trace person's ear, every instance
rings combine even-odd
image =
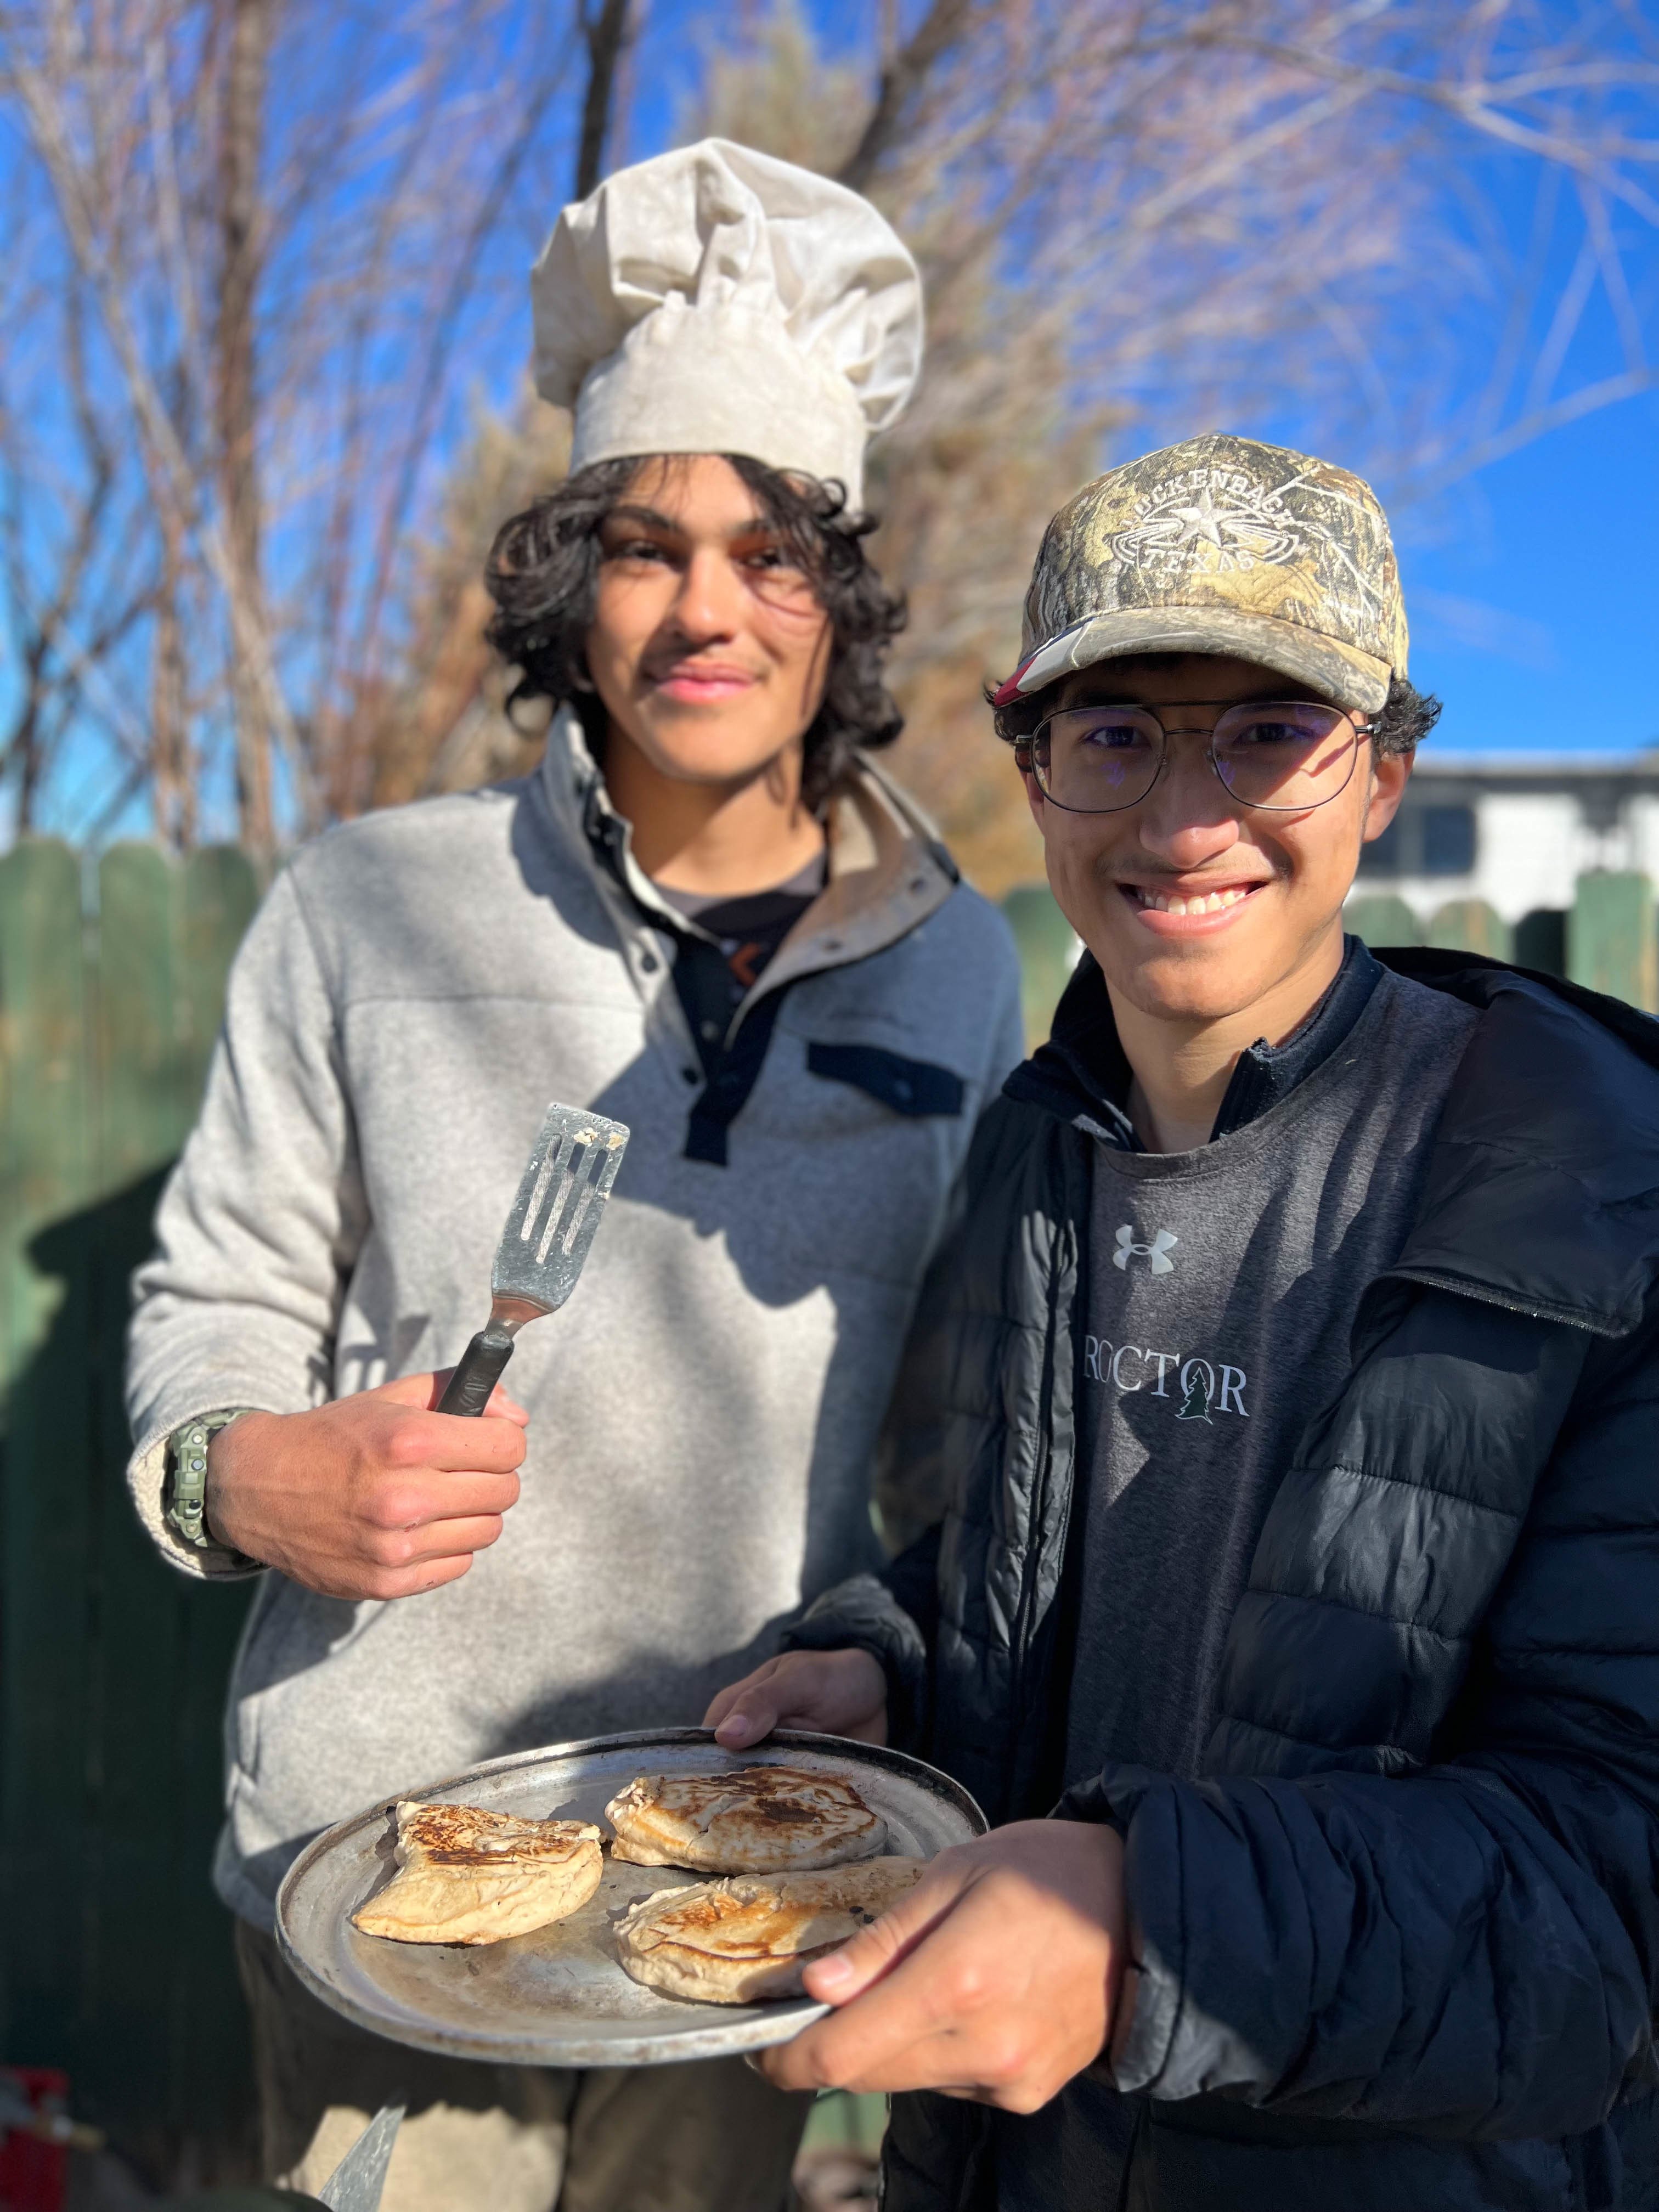
[[[1040,834],[1045,831],[1046,817],[1045,799],[1035,775],[1030,769],[1022,767],[1020,772],[1030,811]]]
[[[1371,842],[1381,836],[1392,822],[1402,799],[1414,763],[1414,750],[1401,753],[1372,754],[1370,770],[1370,789],[1362,831],[1362,842]]]

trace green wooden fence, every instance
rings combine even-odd
[[[161,1173],[192,1121],[230,959],[256,902],[255,879],[239,852],[205,850],[179,866],[146,846],[117,847],[92,870],[64,846],[40,840],[0,858],[0,1377],[6,1384],[0,1503],[0,2058],[68,2068],[78,2112],[165,2164],[168,2139],[225,2132],[245,2098],[246,2053],[225,1916],[206,1881],[220,1802],[219,1707],[246,1593],[196,1588],[157,1561],[130,1512],[120,1477],[127,1446],[119,1392],[129,1273],[146,1250]]]
[[[1651,1012],[1659,1012],[1659,937],[1653,888],[1645,874],[1598,870],[1578,878],[1573,907],[1565,912],[1537,909],[1510,927],[1488,906],[1478,901],[1456,901],[1442,906],[1424,927],[1404,901],[1392,895],[1361,895],[1349,901],[1345,916],[1348,928],[1372,945],[1408,945],[1419,944],[1476,951],[1573,981]]]
[[[129,1273],[145,1253],[160,1178],[192,1121],[231,957],[257,900],[253,871],[236,851],[205,850],[179,865],[145,845],[118,846],[92,867],[61,843],[36,840],[0,859],[0,1374],[6,1405],[0,1455],[0,1854],[6,1905],[0,1940],[0,2061],[65,2065],[79,2112],[161,2163],[183,2135],[223,2138],[246,2112],[246,2053],[225,1916],[212,1899],[206,1873],[219,1818],[220,1709],[246,1593],[191,1584],[157,1562],[131,1515],[120,1476],[127,1450],[119,1389]],[[1467,902],[1444,907],[1424,929],[1398,899],[1355,899],[1348,925],[1373,942],[1460,945],[1572,975],[1652,1008],[1659,994],[1659,938],[1645,878],[1588,876],[1571,915],[1530,915],[1511,933],[1490,909]],[[1044,887],[1016,890],[1004,903],[1021,949],[1030,1038],[1043,1036],[1077,945]]]
[[[1054,1009],[1075,963],[1079,943],[1046,885],[1026,885],[1010,890],[1001,905],[1016,939],[1022,969],[1023,1010],[1028,1043],[1033,1048],[1047,1036]]]

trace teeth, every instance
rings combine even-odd
[[[1134,894],[1139,903],[1145,908],[1181,916],[1226,911],[1249,895],[1248,890],[1238,886],[1208,895],[1195,895],[1190,897],[1155,893],[1139,886],[1133,886]]]

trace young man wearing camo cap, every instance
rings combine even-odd
[[[881,1579],[854,1579],[811,1608],[788,1652],[721,1694],[712,1711],[734,1747],[775,1723],[887,1730],[954,1771],[1002,1826],[938,1863],[888,1917],[806,1977],[836,2012],[768,2062],[775,2081],[927,2093],[896,2097],[887,2150],[886,2212],[1127,2206],[1130,2210],[1638,2212],[1659,2192],[1653,2027],[1659,1964],[1659,1026],[1618,1002],[1460,951],[1371,952],[1341,929],[1362,844],[1388,826],[1435,710],[1407,681],[1407,631],[1386,520],[1368,487],[1341,469],[1245,439],[1212,434],[1119,468],[1079,494],[1049,527],[1027,602],[1024,657],[994,700],[1044,841],[1054,895],[1088,947],[1044,1047],[1012,1078],[974,1144],[963,1227],[911,1340],[911,1375],[946,1411],[939,1462],[908,1470],[938,1522]]]

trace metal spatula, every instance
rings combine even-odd
[[[560,1308],[572,1292],[590,1249],[630,1134],[627,1126],[592,1113],[556,1103],[550,1104],[526,1167],[495,1257],[491,1277],[492,1310],[489,1325],[471,1339],[445,1389],[438,1411],[469,1417],[480,1416],[513,1352],[515,1334],[526,1322]]]

